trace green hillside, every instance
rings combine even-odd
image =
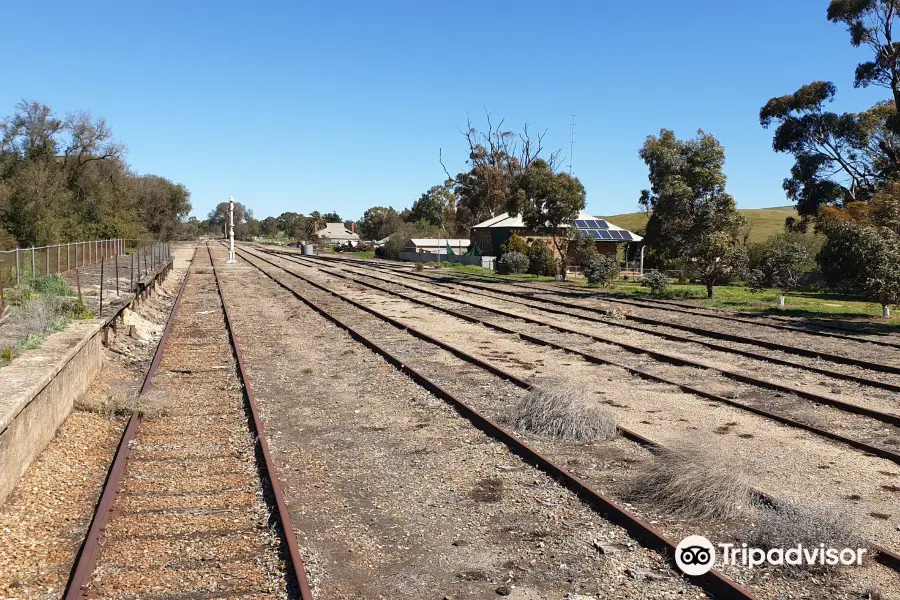
[[[785,220],[789,216],[797,217],[797,213],[794,207],[783,206],[760,209],[740,209],[739,212],[743,214],[752,227],[750,238],[750,243],[763,242],[770,237],[783,231]],[[618,226],[632,231],[644,227],[647,221],[647,215],[642,212],[637,212],[603,217],[599,217],[609,221]]]

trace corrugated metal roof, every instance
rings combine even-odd
[[[416,246],[445,246],[449,243],[450,247],[467,246],[471,243],[469,239],[451,239],[437,238],[433,239],[423,238],[414,238],[410,241]]]
[[[507,212],[472,226],[473,229],[492,228],[526,228],[520,215],[514,216],[510,216]],[[638,242],[643,240],[642,236],[615,225],[607,220],[598,218],[590,215],[584,211],[581,210],[576,220],[581,221],[587,220],[592,221],[600,220],[604,221],[606,225],[603,229],[627,232],[631,236],[632,240]],[[568,224],[564,224],[563,227],[568,227]],[[584,228],[588,230],[593,228]]]

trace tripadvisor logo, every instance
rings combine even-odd
[[[771,548],[767,550],[750,547],[746,544],[721,543],[715,546],[704,536],[693,535],[685,538],[676,546],[675,561],[680,570],[688,575],[694,576],[703,575],[713,568],[716,563],[716,557],[721,556],[721,565],[751,568],[762,566],[804,565],[811,566],[861,565],[867,549],[863,548],[830,548],[821,543],[817,546],[805,546],[801,544],[787,548]]]

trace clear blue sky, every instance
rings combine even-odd
[[[817,79],[834,80],[839,90],[835,109],[861,110],[886,94],[880,89],[856,90],[851,86],[855,64],[869,57],[863,49],[851,49],[846,31],[824,19],[828,0],[758,0],[752,3],[711,0],[558,3],[519,1],[295,2],[16,2],[4,8],[4,64],[0,81],[0,114],[8,115],[21,98],[43,101],[59,112],[81,108],[107,118],[136,172],[160,174],[188,185],[198,217],[231,194],[261,217],[283,212],[336,211],[344,218],[358,218],[368,206],[406,206],[445,177],[437,159],[440,147],[452,171],[462,170],[466,145],[456,129],[465,126],[467,111],[480,123],[484,106],[518,129],[524,122],[547,131],[548,146],[568,150],[570,113],[577,114],[574,172],[586,186],[590,213],[602,215],[634,211],[640,190],[647,185],[646,168],[636,154],[646,136],[666,126],[685,138],[701,128],[716,135],[726,148],[728,188],[744,208],[788,205],[780,185],[793,160],[771,152],[771,133],[758,125],[758,109],[769,99]]]

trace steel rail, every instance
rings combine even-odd
[[[451,345],[441,341],[393,318],[344,296],[268,260],[263,257],[251,254],[250,255],[307,283],[319,290],[327,293],[416,337],[450,352],[457,357],[483,369],[524,389],[531,389],[534,384]],[[471,316],[448,309],[439,309],[469,322],[480,324],[502,332],[520,336],[527,341],[580,355],[588,360],[601,364],[611,364],[602,359],[564,346],[529,336],[501,326],[488,323]],[[876,560],[895,571],[900,572],[900,555],[875,543],[866,543],[874,551]],[[655,452],[666,449],[658,442],[617,425],[618,430],[625,438],[635,442]],[[776,509],[786,504],[773,496],[753,488],[752,493],[764,503]],[[251,264],[295,296],[299,297],[297,292],[251,262]],[[410,298],[418,303],[433,308],[437,308],[423,301]],[[663,383],[670,383],[665,380],[651,375],[649,379],[655,379]],[[704,393],[704,397],[711,399],[719,399],[713,395]],[[690,392],[691,387],[681,386],[686,391]],[[779,419],[775,414],[768,418]],[[393,292],[397,296],[403,297],[405,295]],[[299,298],[308,304],[307,299]],[[767,416],[764,410],[761,416]]]
[[[492,298],[553,314],[562,315],[596,323],[622,328],[663,338],[670,341],[695,344],[715,350],[758,360],[768,363],[799,369],[834,379],[838,379],[894,392],[900,392],[900,385],[835,371],[794,362],[748,350],[743,350],[703,340],[691,339],[663,332],[649,330],[585,315],[581,315],[558,309],[535,305],[526,301],[501,298],[484,292],[465,290],[465,293]],[[800,389],[773,383],[769,383],[770,388],[793,393],[817,402],[824,398],[826,404],[831,403],[831,398]],[[429,294],[440,295],[436,292],[417,288],[404,283],[366,273],[357,273],[362,275]],[[277,254],[300,264],[311,259],[295,255],[268,251],[271,254]],[[622,345],[618,340],[590,336],[610,344]],[[704,368],[717,370],[728,375],[730,371],[716,367],[702,366]],[[337,268],[347,268],[355,261],[347,261]],[[396,272],[389,275],[403,279],[404,275]],[[479,308],[490,309],[479,304],[468,303]],[[454,301],[466,304],[465,301],[451,297]],[[366,269],[366,267],[352,266],[356,269]],[[839,406],[842,401],[837,400],[835,406]],[[662,361],[665,354],[660,352]],[[656,351],[643,350],[652,353]]]
[[[855,366],[875,371],[900,375],[900,367],[893,366],[789,345],[686,325],[668,322],[637,315],[625,315],[625,319],[651,326],[667,327],[707,337],[762,347],[771,350],[775,350],[810,358],[823,359],[840,364]],[[531,300],[583,311],[609,314],[608,310],[581,306],[570,302],[535,296],[533,292],[528,294],[487,287],[470,281],[468,277],[453,277],[453,284]],[[629,326],[622,323],[607,322],[608,325],[630,329],[659,335],[659,333]],[[408,273],[407,276],[434,282],[437,278]],[[347,259],[320,256],[319,259],[331,261],[354,262]],[[858,343],[876,343],[854,338],[848,340]],[[445,284],[449,283],[445,280],[438,283]],[[295,253],[284,253],[290,255]]]
[[[367,274],[355,273],[360,275],[468,306],[510,318],[550,328],[563,333],[587,337],[598,342],[615,345],[635,354],[645,354],[658,360],[672,364],[716,371],[739,382],[792,394],[819,404],[829,405],[849,413],[857,414],[895,425],[900,425],[900,416],[871,409],[814,393],[801,390],[686,359],[573,329],[460,299],[456,297]],[[433,305],[393,290],[384,289],[369,282],[326,270],[317,265],[311,267],[344,279],[405,298],[410,301],[494,328],[501,327],[503,331],[544,346],[550,346],[594,360],[599,357],[578,350],[543,340],[537,337],[483,321],[446,308]],[[619,367],[645,378],[652,378],[720,401],[725,401],[734,406],[750,409],[747,405],[716,395],[710,395],[690,387],[603,358],[603,363]],[[841,436],[837,438],[832,437],[835,433],[828,436],[868,452],[872,452],[900,463],[900,454]],[[798,427],[800,422],[784,417],[778,417],[788,424]],[[774,418],[777,414],[763,411],[758,413]],[[807,430],[817,433],[824,431],[806,426]],[[309,263],[299,263],[307,267]]]
[[[483,274],[471,274],[464,277],[507,284],[536,292],[544,292],[573,297],[601,299],[605,301],[626,303],[652,310],[654,307],[644,305],[640,302],[654,303],[674,307],[673,311],[704,317],[744,323],[826,337],[831,337],[848,341],[867,343],[896,348],[900,348],[900,343],[857,338],[853,336],[809,330],[795,325],[764,323],[755,320],[734,315],[708,313],[691,309],[691,307],[677,302],[653,298],[643,298],[639,300],[614,297],[609,294],[569,289],[538,287],[538,282],[526,283],[516,282],[502,277]],[[392,268],[384,263],[362,259],[348,259],[341,257],[322,257],[323,259],[350,262],[361,262],[375,267]],[[820,318],[815,323],[818,327],[840,331],[853,331],[852,328],[831,323],[823,323]],[[786,323],[791,322],[790,318],[777,315],[767,315],[764,317]],[[897,334],[883,332],[872,332],[860,331],[863,335],[892,336]],[[456,279],[464,276],[450,275]],[[398,267],[391,270],[402,272]]]
[[[682,343],[691,343],[715,350],[783,366],[796,368],[820,375],[894,392],[900,392],[900,385],[867,378],[861,376],[837,372],[827,369],[795,362],[763,354],[758,352],[725,346],[714,342],[700,339],[691,339],[676,335],[642,328],[620,323],[615,323],[599,318],[533,304],[522,300],[499,298],[492,294],[473,290],[466,290],[466,293],[487,297],[525,306],[535,310],[572,317],[609,326],[614,326]],[[352,263],[361,262],[344,260],[339,268],[371,269],[385,273],[387,271],[373,267],[358,267]],[[297,262],[310,259],[290,253],[276,252],[261,250],[268,253],[286,257]],[[365,276],[414,289],[418,289],[403,283],[366,273]],[[390,276],[406,279],[413,276],[398,271],[389,273]],[[808,392],[791,388],[795,393],[804,394]],[[427,283],[435,283],[434,278]],[[579,309],[588,312],[592,309]],[[429,291],[425,293],[436,293]]]
[[[99,555],[101,539],[112,512],[119,487],[124,477],[131,446],[141,422],[141,412],[135,411],[131,415],[118,445],[108,472],[100,498],[97,504],[87,533],[77,554],[64,595],[64,600],[79,600],[89,597],[88,587]],[[171,328],[180,307],[182,295],[187,283],[196,253],[196,247],[190,264],[178,291],[162,334],[157,344],[152,361],[146,373],[138,396],[144,395],[149,390],[164,352]]]
[[[670,564],[674,566],[675,543],[641,519],[631,514],[612,500],[597,491],[568,471],[532,448],[508,430],[468,405],[408,364],[403,359],[356,330],[337,316],[317,304],[274,275],[247,259],[247,251],[237,250],[253,266],[310,308],[345,331],[354,339],[384,358],[387,362],[411,378],[414,382],[449,404],[461,415],[486,434],[503,443],[526,462],[535,466],[561,483],[580,498],[595,508],[601,515],[625,529],[631,537],[646,547],[661,553]],[[714,569],[699,577],[687,577],[709,593],[726,598],[755,598],[749,591]],[[356,306],[357,304],[316,283],[306,282],[318,289]],[[290,274],[283,268],[262,257],[249,255]],[[413,329],[396,321],[398,327],[412,333]],[[495,374],[501,370],[490,366],[490,371]],[[373,309],[363,308],[374,315]],[[446,344],[438,343],[444,349]]]
[[[267,483],[276,505],[278,519],[291,567],[289,572],[298,588],[302,600],[313,600],[305,567],[301,555],[292,520],[284,496],[276,468],[273,461],[256,400],[245,366],[243,355],[234,326],[212,253],[211,248],[207,242],[207,249],[221,303],[225,317],[225,321],[243,389],[243,394],[251,415],[250,426],[259,446],[263,459],[262,467],[264,472],[263,485]]]

